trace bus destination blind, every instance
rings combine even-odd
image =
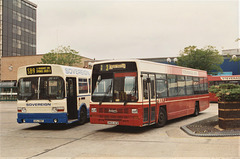
[[[51,66],[34,66],[32,67],[27,67],[26,70],[27,75],[31,75],[46,74],[51,74],[52,72]]]
[[[120,70],[125,70],[126,68],[126,64],[125,63],[121,63],[119,64],[104,64],[100,65],[100,71],[109,71],[117,69]]]

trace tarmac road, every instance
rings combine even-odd
[[[145,158],[149,157],[154,158],[176,158],[180,157],[185,158],[204,158],[240,158],[240,137],[194,137],[188,135],[179,128],[182,126],[188,124],[217,115],[217,104],[211,104],[210,108],[209,108],[196,117],[189,116],[167,122],[169,123],[163,128],[154,128],[153,126],[140,128],[124,127],[120,127],[105,125],[95,125],[88,123],[84,125],[73,125],[61,127],[57,126],[53,127],[40,126],[39,124],[18,124],[16,121],[16,102],[0,102],[0,154],[1,158],[89,158],[98,157],[102,158],[111,157],[109,158],[118,157],[123,158],[127,157],[132,158]]]

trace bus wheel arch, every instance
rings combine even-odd
[[[81,105],[79,111],[79,117],[78,115],[79,120],[79,124],[81,124],[81,125],[87,122],[87,108],[85,104],[85,103]]]
[[[157,128],[163,127],[167,122],[167,112],[166,105],[162,105],[164,106],[159,106],[158,119],[155,125]]]

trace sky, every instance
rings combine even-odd
[[[239,42],[234,41],[240,36],[239,27],[239,4],[238,0],[29,0],[37,5],[37,54],[43,54],[62,45],[69,46],[73,49],[79,52],[80,55],[90,58],[99,60],[106,59],[148,58],[171,57],[179,56],[179,52],[188,46],[193,45],[202,48],[208,45],[214,46],[221,52],[222,49],[234,49],[239,47]]]

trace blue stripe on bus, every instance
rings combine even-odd
[[[17,122],[19,123],[23,123],[23,120],[25,120],[25,123],[54,123],[53,120],[56,119],[58,120],[58,123],[68,123],[68,120],[67,113],[18,113]]]

